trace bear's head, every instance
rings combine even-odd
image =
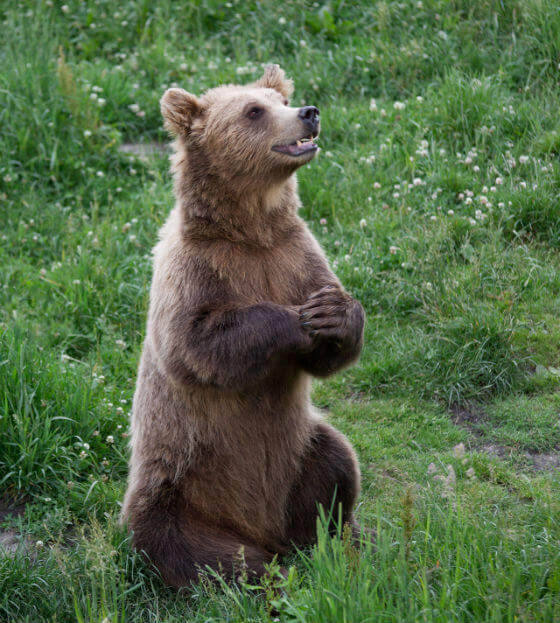
[[[188,157],[189,166],[198,170],[201,176],[204,169],[217,176],[232,183],[236,180],[278,180],[289,175],[313,158],[318,149],[314,139],[319,135],[319,110],[315,106],[290,107],[289,99],[293,91],[293,83],[277,65],[268,65],[260,79],[248,85],[225,85],[210,90],[198,97],[178,88],[167,89],[161,100],[161,109],[167,130],[178,138],[179,145],[183,145]]]

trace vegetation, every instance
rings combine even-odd
[[[560,619],[560,271],[560,85],[560,5],[554,0],[457,0],[321,2],[231,0],[91,2],[3,1],[0,7],[0,499],[6,504],[25,503],[25,513],[5,519],[4,526],[25,535],[16,556],[0,556],[0,621],[221,622],[548,622]],[[323,533],[316,548],[282,562],[291,572],[285,580],[274,570],[261,587],[205,581],[182,595],[168,589],[134,552],[117,519],[127,471],[127,423],[143,334],[150,278],[150,250],[173,202],[167,157],[158,150],[140,157],[122,148],[130,143],[165,142],[157,100],[173,83],[197,93],[222,82],[246,82],[258,77],[265,62],[279,62],[296,81],[295,103],[317,104],[322,115],[321,155],[299,174],[303,213],[345,285],[364,303],[368,317],[365,349],[359,364],[335,378],[315,383],[314,400],[355,443],[363,469],[360,520],[378,529],[377,548],[356,552],[344,534],[331,541]]]

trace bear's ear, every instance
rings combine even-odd
[[[160,101],[160,105],[165,127],[172,135],[187,134],[195,117],[201,112],[202,108],[200,102],[195,96],[180,88],[170,88],[165,92]]]
[[[254,86],[274,89],[280,93],[286,98],[290,98],[294,89],[293,81],[286,77],[284,70],[280,68],[277,64],[266,65],[263,75],[255,84]]]

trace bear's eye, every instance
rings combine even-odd
[[[284,99],[283,102],[284,106],[288,106],[289,102],[287,99]]]
[[[247,114],[248,118],[252,119],[253,120],[260,118],[264,113],[264,109],[259,107],[252,107],[248,112]]]

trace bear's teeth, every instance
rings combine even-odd
[[[298,141],[297,139],[296,144],[299,148],[302,144],[303,143],[299,140]]]

